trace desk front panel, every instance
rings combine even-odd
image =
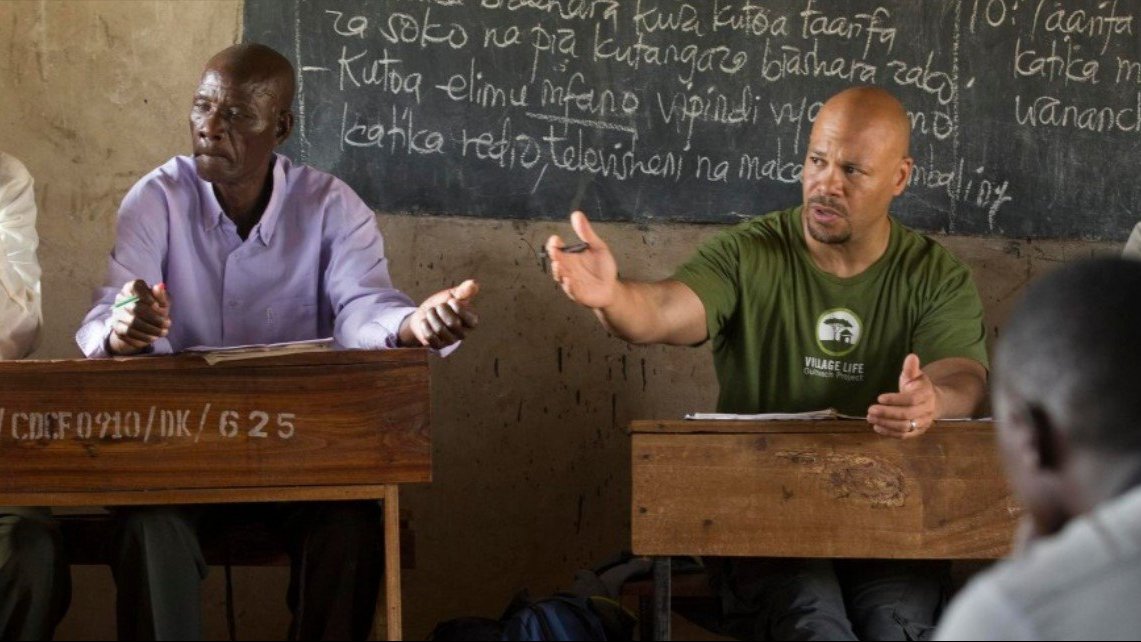
[[[983,559],[1002,557],[1008,550],[1019,513],[1004,479],[990,423],[941,424],[921,438],[904,441],[881,437],[851,421],[727,427],[724,422],[713,432],[691,433],[683,422],[639,422],[633,435],[632,535],[634,552],[643,555],[701,555],[846,558]]]
[[[98,494],[104,503],[180,502],[259,499],[380,497],[383,483],[430,481],[429,382],[426,351],[420,350],[334,351],[207,365],[200,357],[186,356],[89,361],[15,362],[0,366],[0,506],[36,503],[82,504]]]

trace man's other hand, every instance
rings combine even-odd
[[[440,291],[427,298],[416,311],[407,317],[400,328],[400,346],[426,346],[435,349],[441,349],[465,339],[467,333],[478,325],[478,317],[473,308],[472,302],[479,290],[479,284],[473,280],[466,280],[458,286]]]
[[[899,379],[899,392],[883,394],[877,398],[877,403],[868,409],[867,421],[872,425],[874,430],[881,435],[905,439],[917,437],[925,433],[939,416],[939,394],[931,378],[922,370],[919,357],[915,354],[909,354],[905,359]]]

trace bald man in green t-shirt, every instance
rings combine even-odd
[[[634,344],[697,345],[711,339],[720,392],[717,411],[740,413],[813,410],[831,407],[867,418],[869,428],[886,437],[910,439],[922,436],[938,418],[972,416],[985,404],[988,367],[981,304],[968,269],[937,243],[902,226],[889,215],[890,203],[908,186],[913,164],[909,154],[910,121],[901,103],[881,88],[861,87],[843,91],[825,103],[813,125],[804,165],[802,205],[756,218],[716,235],[670,278],[656,283],[619,280],[614,256],[580,211],[571,216],[572,227],[589,248],[581,253],[562,252],[563,240],[553,235],[546,244],[554,278],[571,299],[591,309],[610,332]],[[941,604],[945,566],[927,563],[815,560],[735,560],[723,580],[732,607],[758,613],[755,634],[766,639],[913,639],[929,633]]]

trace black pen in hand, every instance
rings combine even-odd
[[[556,248],[561,252],[574,254],[583,252],[590,248],[589,243],[585,242],[580,242],[572,245]],[[542,247],[542,257],[549,258],[546,247]]]

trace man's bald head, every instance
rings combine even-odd
[[[870,87],[858,87],[843,91],[828,100],[817,115],[809,138],[802,180],[805,231],[812,241],[827,246],[847,246],[866,249],[869,257],[884,246],[890,229],[889,210],[892,200],[903,192],[909,182],[913,163],[909,155],[910,121],[901,103],[884,89]]]
[[[823,124],[844,127],[851,130],[877,130],[889,137],[892,146],[900,158],[908,157],[911,126],[907,111],[899,100],[889,92],[879,87],[864,86],[850,88],[837,94],[825,102],[816,119],[814,127]]]
[[[203,76],[212,71],[224,74],[233,82],[238,84],[255,83],[262,86],[261,91],[272,93],[278,110],[287,110],[291,108],[295,92],[295,71],[289,60],[270,47],[256,43],[245,43],[229,47],[215,54],[206,64]]]

